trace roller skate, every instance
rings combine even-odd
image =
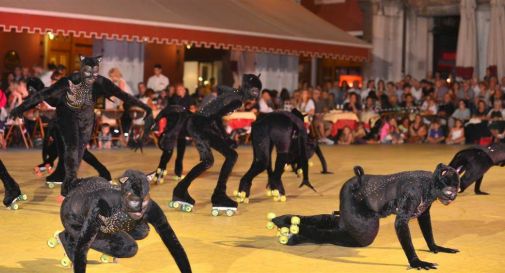
[[[63,182],[61,181],[46,181],[46,186],[51,189],[55,188],[56,184],[57,185],[61,186]]]
[[[212,204],[213,204],[211,212],[212,217],[213,216],[217,216],[221,213],[223,212],[228,216],[232,216],[236,214],[238,204],[227,196],[224,192],[220,192],[218,193],[214,192],[211,199]]]
[[[172,177],[175,182],[178,182],[185,178],[185,175],[175,175]]]
[[[56,231],[53,235],[53,236],[48,239],[47,242],[48,247],[52,248],[56,248],[59,244],[63,246],[62,240],[63,232],[59,231]],[[67,253],[64,246],[64,255],[60,260],[60,265],[61,265],[66,268],[71,268],[73,263],[67,254]]]
[[[157,169],[154,176],[152,181],[158,184],[163,184],[164,182],[164,177],[167,175],[168,171],[164,169],[158,168]]]
[[[187,212],[192,212],[195,202],[193,198],[191,197],[187,191],[184,192],[176,187],[174,190],[173,195],[172,201],[170,201],[168,205],[170,208],[179,209],[180,211]]]
[[[271,196],[272,196],[274,201],[277,202],[286,202],[287,198],[286,195],[281,193],[278,189],[273,189],[275,190],[271,190]],[[268,191],[267,194],[268,196]]]
[[[100,262],[103,263],[118,263],[118,258],[114,257],[104,253],[102,253],[102,255],[100,257]]]
[[[298,216],[287,215],[276,217],[274,213],[268,213],[267,216],[268,221],[267,226],[266,224],[267,229],[271,230],[277,227],[277,235],[279,243],[286,245],[295,245],[298,241],[299,227],[301,220]]]
[[[234,197],[236,197],[237,204],[238,203],[249,203],[249,194],[247,192],[243,191],[239,191],[235,190],[233,193]]]
[[[18,200],[19,201],[25,201],[27,200],[27,196],[26,194],[22,194],[18,189],[14,194],[10,194],[6,192],[6,196],[4,198],[3,202],[7,209],[14,210],[20,209],[19,208]]]

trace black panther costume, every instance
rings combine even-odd
[[[63,141],[56,125],[54,121],[50,121],[47,130],[47,132],[44,139],[42,151],[42,156],[43,162],[36,167],[48,169],[48,165],[51,169],[54,165],[54,161],[58,158],[58,149],[65,149],[62,145]],[[98,172],[99,176],[109,181],[112,179],[110,173],[106,167],[86,148],[83,154],[82,160],[90,165]],[[65,179],[65,173],[64,162],[60,159],[56,167],[50,175],[46,177],[46,182],[49,187],[53,187],[55,184],[59,184]]]
[[[157,115],[155,122],[156,126],[163,117],[167,120],[167,125],[160,136],[158,143],[158,146],[162,151],[159,164],[156,171],[153,181],[162,184],[167,173],[166,167],[173,153],[174,146],[177,145],[177,155],[175,165],[175,172],[176,180],[182,179],[183,162],[186,146],[186,138],[185,140],[186,133],[185,128],[188,119],[191,114],[187,108],[177,105],[168,105]]]
[[[307,152],[308,140],[307,132],[304,125],[303,115],[296,109],[291,112],[282,111],[263,114],[252,124],[251,137],[254,155],[253,161],[251,167],[241,179],[238,191],[238,198],[239,202],[247,202],[250,192],[252,181],[258,174],[269,168],[271,161],[271,155],[274,145],[276,149],[277,155],[275,165],[273,172],[269,171],[269,178],[267,188],[272,192],[275,201],[285,201],[285,190],[281,178],[284,171],[284,166],[288,163],[296,162],[303,170],[303,180],[300,187],[304,185],[314,189],[309,181],[308,174],[308,160],[309,156]]]
[[[461,168],[464,173],[461,179],[461,183],[460,192],[462,192],[474,182],[476,182],[474,190],[476,194],[483,195],[489,194],[481,191],[480,188],[484,174],[493,166],[505,166],[505,143],[494,143],[486,147],[477,146],[464,149],[458,152],[451,161],[449,165],[455,168]]]
[[[152,112],[150,108],[140,101],[123,91],[107,78],[98,75],[99,65],[102,57],[85,57],[81,56],[81,71],[73,74],[69,77],[63,78],[51,86],[40,91],[31,96],[19,106],[11,111],[11,115],[15,117],[21,116],[23,112],[35,106],[42,101],[46,101],[51,105],[56,107],[56,123],[61,136],[63,149],[58,149],[59,156],[63,161],[65,172],[65,178],[61,190],[61,194],[65,197],[68,193],[69,184],[77,177],[77,172],[87,144],[89,143],[94,123],[94,106],[98,98],[102,96],[108,97],[115,96],[130,105],[135,105],[144,109],[147,112],[144,132],[144,137],[148,136],[150,130],[152,125]]]
[[[48,241],[48,246],[55,247],[58,241],[64,246],[66,258],[73,262],[75,273],[84,273],[86,269],[88,249],[93,249],[116,258],[123,258],[132,257],[137,253],[138,247],[135,241],[143,239],[149,234],[149,223],[153,226],[172,255],[181,272],[188,273],[192,271],[186,254],[163,212],[156,202],[150,199],[149,192],[149,182],[145,175],[137,171],[127,170],[121,178],[117,181],[119,185],[114,185],[101,177],[93,177],[76,180],[70,187],[73,187],[63,202],[60,215],[65,230],[57,235],[57,242],[51,242],[52,238]]]
[[[213,165],[214,161],[211,148],[215,149],[220,153],[225,156],[225,160],[221,169],[216,187],[213,193],[211,200],[213,207],[212,214],[216,216],[222,211],[226,211],[227,215],[232,216],[235,212],[238,204],[226,195],[226,183],[238,156],[237,152],[233,149],[222,123],[222,117],[227,114],[239,108],[245,100],[257,99],[262,86],[258,76],[249,74],[243,76],[241,87],[237,90],[229,88],[212,101],[205,105],[196,113],[189,116],[185,122],[185,126],[181,126],[181,130],[184,128],[188,136],[192,137],[200,156],[200,162],[187,173],[186,177],[182,179],[174,189],[172,200],[169,204],[170,207],[180,208],[185,211],[190,212],[195,202],[188,192],[188,189],[192,181]],[[176,140],[180,132],[173,134],[172,141]]]
[[[27,201],[27,196],[21,193],[19,185],[16,182],[8,172],[5,166],[0,159],[0,180],[2,180],[5,192],[4,195],[3,204],[8,208],[16,210],[18,207],[17,201]]]
[[[356,176],[347,181],[342,187],[340,193],[340,211],[332,215],[300,216],[294,217],[287,215],[273,218],[273,223],[280,228],[286,228],[293,224],[299,225],[294,234],[289,233],[285,239],[281,237],[281,241],[289,245],[294,245],[305,242],[326,243],[349,247],[364,247],[369,245],[374,241],[379,229],[379,219],[396,213],[395,227],[397,235],[411,267],[421,269],[436,269],[436,264],[425,262],[419,259],[412,244],[408,222],[413,218],[417,218],[424,237],[431,252],[455,253],[459,250],[439,246],[435,243],[431,226],[430,209],[432,203],[437,199],[446,206],[456,199],[459,186],[459,172],[452,167],[439,164],[433,173],[426,171],[417,171],[403,172],[390,175],[365,175],[361,167],[354,167]]]

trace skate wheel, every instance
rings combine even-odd
[[[282,235],[279,229],[278,229],[276,233],[276,236],[279,237]]]
[[[192,211],[192,207],[190,206],[186,206],[188,205],[184,206],[182,207],[184,208],[182,208],[184,212],[188,212],[188,213]]]
[[[288,236],[282,235],[284,236],[280,236],[279,238],[279,242],[284,245],[285,245],[287,244],[289,239]]]
[[[226,215],[230,217],[234,215],[236,213],[232,210],[227,210],[226,213]]]
[[[164,169],[163,174],[165,177],[168,173],[168,171],[166,170],[165,171]]]
[[[215,217],[217,217],[219,215],[219,211],[217,209],[213,209],[211,212],[211,215]]]
[[[272,191],[271,190],[267,190],[266,192],[266,196],[269,197],[273,196],[272,195]]]
[[[274,229],[275,226],[273,222],[269,221],[266,225],[266,227],[269,231],[270,230]]]
[[[157,176],[154,176],[152,180],[153,182],[157,182],[158,178]]]
[[[239,196],[239,192],[236,190],[233,191],[233,196],[238,197]]]
[[[163,184],[164,182],[164,178],[160,178],[162,179],[159,179],[158,184]]]
[[[279,197],[276,196],[273,198],[274,202],[278,202],[279,201]]]
[[[299,227],[296,225],[291,225],[289,231],[293,234],[298,234],[299,232]]]
[[[160,174],[161,173],[161,169],[159,168],[157,168],[156,173],[156,174]]]
[[[239,193],[240,197],[244,199],[246,196],[246,192],[243,191]]]
[[[302,175],[303,174],[303,170],[302,169],[298,169],[297,173],[298,175]]]
[[[19,196],[19,200],[24,201],[28,200],[27,199],[27,195],[26,194],[22,194]]]
[[[71,267],[72,262],[71,261],[66,255],[60,260],[60,264],[64,267],[68,268]]]
[[[282,227],[280,230],[281,235],[287,236],[288,234],[289,236],[290,229],[286,227]]]
[[[53,189],[55,186],[55,184],[51,182],[50,182],[48,183],[47,184],[48,188]]]
[[[102,254],[100,257],[100,261],[103,263],[116,263],[117,261],[115,257],[110,256],[106,254]]]
[[[309,161],[308,164],[309,167],[313,167],[314,165],[313,161]]]
[[[277,197],[280,195],[280,194],[278,190],[273,190],[272,192],[272,196]]]
[[[287,198],[284,194],[283,196],[280,196],[279,199],[280,202],[286,202]]]
[[[276,217],[276,214],[272,212],[271,212],[267,214],[267,219],[270,221]]]
[[[9,209],[14,210],[18,210],[19,209],[19,205],[16,203],[12,203],[9,207]]]
[[[173,202],[172,206],[174,207],[172,208],[179,208],[180,204],[177,202]]]
[[[299,225],[301,221],[299,217],[297,216],[293,216],[291,219],[291,224],[294,225]]]
[[[53,238],[49,238],[47,242],[47,245],[51,248],[55,248],[58,244],[58,240],[56,238],[52,237]]]
[[[176,175],[177,176],[173,176],[173,180],[176,181],[180,181],[181,179],[181,177]]]

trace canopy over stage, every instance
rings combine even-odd
[[[196,0],[150,0],[138,1],[116,0],[68,0],[64,1],[54,0],[0,0],[0,28],[6,31],[41,33],[51,32],[60,35],[69,35],[99,38],[186,45],[261,52],[322,57],[361,62],[368,60],[370,45],[352,36],[322,19],[291,0],[243,0],[239,1],[227,0],[215,0],[207,2]]]

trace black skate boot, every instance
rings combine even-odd
[[[8,209],[17,210],[19,207],[18,201],[25,201],[27,200],[27,196],[26,194],[22,194],[18,186],[14,188],[9,190],[6,189],[5,194],[3,201],[3,203]]]
[[[224,192],[214,192],[211,199],[212,205],[212,209],[211,214],[214,216],[218,216],[220,212],[224,212],[228,216],[232,216],[236,213],[237,209],[238,203],[229,198]]]

